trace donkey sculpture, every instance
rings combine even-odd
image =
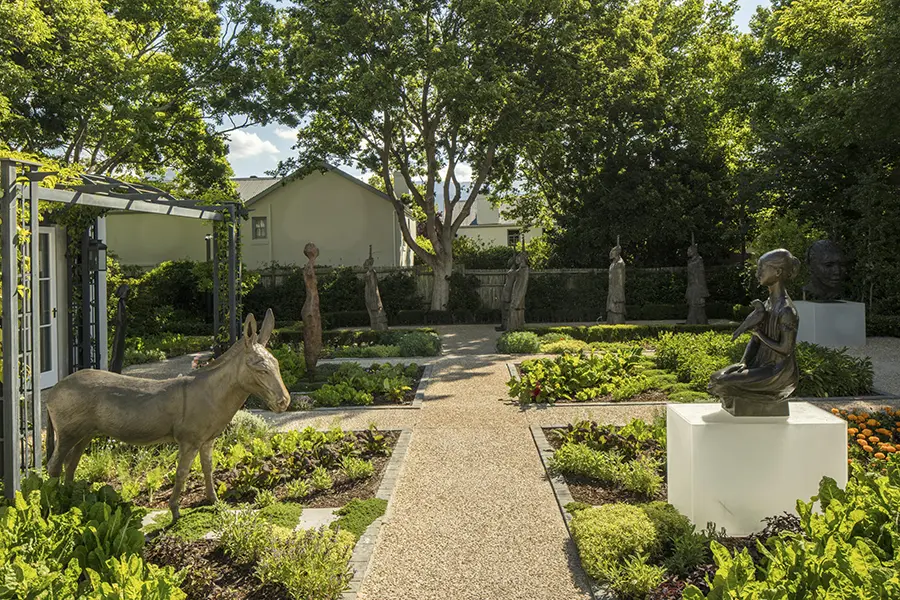
[[[153,380],[131,377],[99,370],[81,370],[61,380],[47,395],[46,403],[49,416],[48,441],[55,430],[58,439],[48,463],[49,476],[58,477],[65,462],[65,481],[71,483],[81,456],[92,439],[98,436],[108,436],[129,444],[146,445],[175,441],[179,447],[176,477],[169,505],[174,522],[180,517],[179,500],[193,460],[199,451],[208,499],[214,503],[217,499],[212,473],[212,450],[215,438],[220,435],[251,393],[261,397],[273,412],[283,412],[289,405],[290,397],[282,381],[278,362],[265,347],[274,328],[274,314],[269,308],[258,334],[253,314],[245,319],[243,337],[210,366],[190,375],[166,380]]]

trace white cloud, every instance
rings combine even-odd
[[[291,141],[295,141],[298,133],[298,129],[293,129],[279,126],[274,131],[275,135],[283,139]]]
[[[471,166],[462,162],[461,164],[456,165],[455,169],[455,173],[458,181],[463,182],[468,182],[472,181],[472,176],[473,172]]]
[[[262,140],[257,134],[239,130],[229,133],[229,155],[231,159],[238,159],[267,154],[271,155],[278,154],[279,150],[275,145],[268,141]]]

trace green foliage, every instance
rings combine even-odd
[[[807,223],[801,223],[795,211],[788,211],[783,214],[778,214],[774,208],[766,208],[755,214],[757,233],[750,245],[750,257],[747,264],[747,270],[751,277],[755,274],[758,260],[761,255],[770,250],[778,248],[788,249],[794,256],[800,258],[802,264],[807,267],[806,254],[809,247],[813,242],[826,237],[824,232]],[[803,273],[800,277],[795,279],[793,285],[798,289],[807,282],[807,273]]]
[[[588,343],[580,340],[562,340],[546,343],[541,343],[540,348],[540,352],[546,354],[581,353],[589,349]]]
[[[302,347],[296,349],[290,345],[286,344],[271,346],[270,351],[279,364],[280,371],[283,383],[288,390],[294,389],[297,385],[307,374],[305,361],[303,356]]]
[[[341,469],[346,476],[350,481],[354,481],[371,477],[374,473],[374,466],[371,461],[357,458],[351,456],[347,456],[342,460]]]
[[[249,444],[253,438],[267,438],[272,432],[271,426],[263,419],[258,415],[242,410],[238,410],[217,440],[217,446],[226,448],[238,443]]]
[[[501,246],[489,245],[479,239],[466,236],[458,236],[453,241],[453,247],[454,261],[458,264],[464,265],[467,269],[509,269],[509,263],[519,249],[508,246]]]
[[[748,599],[755,598],[873,598],[884,599],[900,597],[900,574],[895,567],[900,551],[900,527],[897,520],[900,509],[900,463],[892,454],[883,474],[867,472],[857,465],[845,489],[841,490],[831,478],[823,478],[816,500],[820,501],[822,512],[813,511],[813,502],[797,501],[802,533],[785,531],[770,539],[765,546],[757,543],[764,565],[757,567],[747,549],[734,555],[715,541],[710,545],[718,569],[707,596],[691,585],[684,590],[684,598],[690,600]]]
[[[187,336],[179,333],[165,333],[163,334],[126,338],[124,365],[141,364],[208,350],[212,347],[212,336],[196,335]]]
[[[657,540],[658,546],[653,553],[658,556],[665,556],[669,554],[676,540],[693,532],[693,526],[685,516],[680,514],[674,506],[662,501],[654,501],[640,506],[654,524],[658,533]]]
[[[310,475],[309,480],[314,491],[325,491],[330,490],[333,486],[333,480],[325,468],[321,466],[314,468]]]
[[[365,369],[356,363],[342,363],[329,379],[328,383],[312,393],[317,406],[364,405],[372,404],[375,395],[381,396],[393,402],[402,403],[411,389],[414,379],[418,375],[419,367],[414,363],[407,365],[400,364],[376,363]]]
[[[264,583],[279,583],[285,586],[291,596],[299,600],[337,600],[348,586],[353,576],[348,564],[355,541],[345,533],[324,528],[303,530],[286,537],[276,536],[270,549],[259,556],[255,571],[258,578]]]
[[[573,537],[586,572],[592,577],[600,581],[609,581],[609,577],[626,558],[644,554],[656,544],[657,533],[654,524],[639,507],[626,504],[609,504],[577,511],[570,522]]]
[[[328,407],[335,407],[343,404],[352,405],[368,405],[372,404],[373,400],[372,394],[364,390],[359,390],[355,388],[350,384],[345,382],[341,382],[336,384],[326,384],[312,394],[317,406]]]
[[[373,345],[369,346],[353,346],[337,348],[328,353],[335,358],[385,358],[402,356],[400,347],[396,345]]]
[[[665,579],[666,571],[663,567],[648,564],[645,555],[626,556],[621,562],[609,565],[604,569],[602,578],[621,600],[644,600],[649,592],[658,586]]]
[[[620,453],[613,451],[599,451],[582,444],[567,443],[555,452],[549,463],[549,468],[553,472],[593,479],[602,483],[619,486],[628,491],[646,496],[653,496],[660,490],[663,480],[659,472],[663,464],[647,456],[641,456],[626,462]]]
[[[335,513],[340,517],[329,525],[332,529],[350,532],[357,540],[361,537],[370,524],[383,515],[387,507],[387,501],[379,498],[373,498],[366,500],[353,499]]]
[[[739,361],[750,337],[746,335],[733,342],[730,335],[713,332],[707,332],[702,334],[666,333],[661,334],[656,344],[657,351],[654,360],[658,367],[676,373],[679,382],[688,383],[694,391],[704,391],[709,382],[711,375],[716,371]]]
[[[287,483],[286,486],[287,497],[295,499],[303,499],[312,493],[313,489],[311,483],[306,479],[297,479]]]
[[[564,326],[550,327],[531,327],[527,329],[539,335],[555,334],[559,333],[568,335],[575,339],[590,343],[599,342],[621,342],[642,341],[646,338],[654,338],[665,332],[700,333],[709,331],[732,332],[735,327],[730,324],[707,325],[627,325]]]
[[[803,397],[831,397],[863,395],[872,393],[874,373],[871,361],[866,357],[856,358],[847,354],[846,349],[832,349],[808,343],[799,343],[797,347],[797,359],[800,370],[800,381],[794,396]]]
[[[143,561],[139,555],[130,555],[121,559],[114,557],[109,560],[103,573],[87,568],[88,584],[85,595],[92,600],[119,600],[126,597],[144,600],[183,600],[188,596],[178,587],[184,578],[184,572],[176,573],[172,567],[162,568]]]
[[[541,346],[537,335],[531,332],[525,331],[513,331],[511,332],[506,332],[499,337],[497,343],[497,351],[504,354],[535,354],[541,352]]]
[[[632,460],[641,455],[646,455],[661,461],[665,460],[666,428],[665,418],[658,418],[650,424],[639,419],[634,419],[624,426],[619,426],[583,420],[559,429],[553,430],[552,434],[563,443],[583,444],[595,450],[614,451],[622,455],[625,460]]]
[[[441,351],[441,342],[440,338],[436,333],[432,332],[413,331],[401,336],[398,342],[399,348],[399,356],[407,357],[426,356],[438,356]]]
[[[298,525],[303,509],[302,505],[294,503],[288,503],[274,502],[262,508],[259,512],[260,517],[272,525],[292,529]]]
[[[219,546],[225,554],[240,564],[254,563],[270,546],[272,539],[272,525],[267,522],[259,512],[246,510],[242,511],[227,511],[222,514],[218,528],[219,538]]]
[[[480,286],[480,280],[474,275],[465,275],[459,272],[454,271],[450,276],[450,290],[446,309],[450,311],[462,310],[475,311],[479,310],[482,304],[480,296],[477,291]]]
[[[568,513],[573,514],[581,510],[587,509],[592,507],[592,505],[587,503],[574,501],[566,504],[564,508]]]
[[[587,401],[610,394],[627,379],[638,374],[637,368],[642,350],[638,345],[626,350],[584,356],[576,354],[565,354],[552,359],[535,359],[523,361],[520,367],[521,377],[511,379],[507,382],[511,395],[523,404],[562,401]]]
[[[667,572],[680,577],[687,577],[700,565],[708,563],[711,558],[710,546],[711,538],[702,533],[695,533],[692,528],[688,532],[674,538],[671,543],[671,550],[666,557],[664,563]]]
[[[222,513],[226,509],[221,505],[181,509],[181,518],[171,527],[171,511],[162,512],[155,516],[151,524],[145,528],[145,533],[149,535],[165,528],[165,534],[173,536],[186,541],[191,541],[199,539],[209,532],[216,530],[222,517]]]

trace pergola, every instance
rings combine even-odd
[[[241,272],[238,257],[240,223],[247,215],[240,203],[205,205],[189,200],[179,200],[152,186],[124,182],[107,176],[81,175],[82,184],[63,189],[50,189],[38,185],[43,179],[57,173],[40,170],[41,164],[17,159],[0,159],[0,244],[2,255],[2,394],[0,398],[0,434],[2,441],[0,460],[5,495],[11,498],[19,487],[22,476],[30,471],[40,472],[42,465],[40,375],[41,371],[39,278],[34,271],[38,268],[39,246],[38,201],[158,214],[223,222],[227,228],[227,308],[219,306],[220,282],[217,235],[212,235],[214,330],[218,333],[221,322],[220,309],[225,308],[225,323],[232,343],[238,338],[241,317],[237,314]],[[105,270],[98,237],[99,219],[95,219],[82,232],[80,240],[70,240],[67,256],[69,276],[69,328],[72,342],[69,371],[100,367],[100,330],[106,323],[106,314],[100,314],[100,271]]]

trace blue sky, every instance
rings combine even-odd
[[[271,125],[264,127],[250,127],[230,133],[229,159],[237,177],[264,176],[266,171],[274,168],[279,161],[295,155],[292,149],[295,138],[295,132],[280,125]],[[741,31],[748,31],[748,23],[759,5],[769,5],[768,0],[738,0],[739,9],[736,15],[736,23]],[[461,182],[469,180],[472,170],[463,164],[456,172]],[[362,173],[350,167],[342,168],[358,177],[363,177]]]

